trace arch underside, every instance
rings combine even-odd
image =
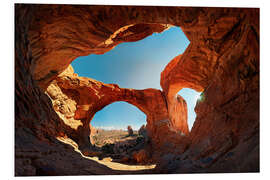
[[[90,78],[80,77],[73,73],[72,67],[70,65],[67,70],[69,74],[63,71],[64,76],[62,75],[58,76],[50,85],[47,89],[47,92],[52,99],[56,111],[62,117],[66,124],[72,126],[81,122],[77,127],[72,128],[79,133],[77,133],[80,139],[86,139],[82,142],[81,146],[85,147],[89,145],[89,141],[88,137],[90,133],[89,124],[96,112],[100,111],[104,107],[114,102],[120,101],[124,101],[135,106],[147,115],[147,127],[149,131],[153,133],[154,123],[164,120],[168,120],[168,115],[165,98],[160,90],[152,89],[138,90],[121,88],[115,84],[105,84]],[[64,109],[70,110],[71,112],[61,111],[61,107],[66,106]],[[59,95],[54,95],[57,86]],[[59,98],[63,93],[67,98]],[[66,103],[67,99],[74,103]],[[78,126],[84,127],[79,129]],[[69,118],[70,123],[67,122]],[[57,105],[56,102],[60,101]]]

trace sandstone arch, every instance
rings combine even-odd
[[[106,106],[114,102],[120,101],[124,101],[135,106],[147,115],[147,127],[150,136],[158,136],[155,134],[156,128],[155,124],[161,121],[168,120],[168,115],[165,98],[160,90],[152,89],[138,90],[121,88],[115,84],[105,84],[90,78],[78,77],[74,72],[70,65],[66,70],[54,80],[47,89],[48,95],[52,98],[55,110],[63,120],[68,125],[76,131],[78,131],[77,139],[82,151],[89,146],[89,141],[88,137],[90,133],[89,124],[95,114]],[[54,94],[58,91],[58,95]],[[61,108],[66,110],[61,110]],[[62,108],[63,106],[67,107]]]
[[[60,5],[15,5],[15,64],[16,68],[15,83],[15,119],[15,135],[16,175],[35,175],[44,165],[55,168],[50,174],[89,174],[98,172],[75,170],[79,164],[74,159],[81,159],[69,150],[63,152],[70,153],[68,157],[60,155],[63,151],[65,147],[53,138],[63,132],[68,133],[69,129],[58,117],[44,91],[53,80],[62,82],[66,79],[57,76],[66,69],[72,60],[79,56],[91,53],[103,53],[109,50],[122,41],[138,40],[154,32],[159,32],[167,28],[168,24],[180,26],[190,41],[190,45],[181,58],[179,57],[174,66],[162,75],[161,80],[163,91],[150,95],[149,99],[155,102],[154,95],[162,100],[164,112],[153,113],[153,117],[158,118],[164,116],[170,118],[155,122],[152,128],[153,138],[160,146],[157,153],[159,163],[156,169],[158,173],[175,172],[236,172],[259,171],[259,27],[259,10],[254,8],[202,8],[180,7],[141,7],[119,6],[82,6]],[[184,87],[189,87],[203,91],[206,100],[196,105],[197,119],[186,143],[180,141],[176,133],[166,133],[175,130],[176,124],[171,124],[170,120],[171,98],[175,91],[179,90]],[[49,161],[51,155],[43,153],[41,157],[36,155],[44,151],[44,146],[54,149],[51,153],[59,155],[61,163],[73,161],[67,168],[55,167],[55,162]],[[169,149],[179,150],[171,152],[177,157],[169,161],[176,166],[168,167],[169,162],[160,152],[169,153]],[[123,31],[110,45],[111,37],[122,28],[129,27]],[[83,117],[84,107],[81,107],[76,116]],[[102,175],[102,167],[97,166]],[[118,172],[108,171],[112,174]],[[25,162],[30,162],[24,167]],[[171,143],[167,144],[169,138]],[[38,151],[33,151],[34,147]],[[71,156],[75,158],[70,160]]]

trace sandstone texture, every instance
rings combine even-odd
[[[139,152],[135,152],[133,155],[133,157],[137,163],[142,163],[147,162],[149,156],[147,152],[144,150],[140,150]]]
[[[146,126],[148,134],[152,139],[154,144],[159,146],[167,140],[165,139],[160,139],[159,137],[162,133],[164,137],[171,133],[170,132],[177,136],[181,136],[181,133],[177,133],[173,128],[173,124],[170,123],[166,106],[165,98],[160,90],[152,89],[138,90],[121,88],[115,84],[105,84],[90,78],[80,77],[73,73],[72,67],[70,65],[66,70],[59,75],[48,87],[46,91],[52,101],[54,110],[68,127],[69,126],[71,130],[64,131],[69,134],[67,135],[77,142],[81,151],[85,153],[91,149],[91,144],[88,137],[91,132],[91,127],[89,125],[95,114],[97,112],[106,106],[114,102],[121,101],[127,102],[137,107],[146,114],[147,118],[147,126]],[[65,73],[65,76],[61,75]]]
[[[15,4],[15,172],[15,176],[38,175],[71,175],[104,174],[159,173],[222,172],[259,172],[259,9],[253,8],[217,8],[114,6],[48,5]],[[103,54],[122,42],[138,41],[156,32],[161,32],[173,25],[181,27],[190,41],[189,46],[183,54],[176,57],[170,62],[161,74],[161,81],[162,91],[154,89],[139,90],[122,88],[114,84],[105,84],[90,78],[78,77],[69,65],[76,57],[91,54]],[[147,123],[146,127],[151,147],[134,155],[139,163],[150,152],[153,160],[157,163],[155,170],[126,171],[114,170],[92,160],[84,158],[71,147],[57,140],[58,137],[67,137],[72,139],[77,143],[80,150],[88,154],[93,150],[90,141],[91,128],[89,123],[95,114],[107,105],[117,101],[125,101],[139,108],[147,117]],[[191,88],[202,93],[202,100],[198,101],[195,110],[198,115],[190,133],[187,124],[187,106],[185,100],[176,93],[183,88]]]

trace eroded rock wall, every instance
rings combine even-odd
[[[138,41],[150,35],[155,32],[162,32],[163,30],[168,28],[168,24],[154,23],[146,20],[150,18],[145,19],[151,11],[156,12],[158,9],[140,7],[140,12],[137,12],[137,7],[111,6],[82,6],[78,5],[74,6],[66,5],[32,5],[36,10],[34,15],[33,22],[29,31],[29,35],[34,59],[32,65],[31,70],[39,84],[44,89],[46,89],[50,82],[52,80],[68,66],[73,60],[79,56],[83,56],[91,54],[102,54],[110,50],[118,44],[124,42]]]
[[[80,77],[73,73],[72,67],[70,65],[66,70],[57,77],[48,87],[46,91],[52,101],[54,109],[65,124],[74,130],[69,136],[76,140],[79,145],[82,152],[87,151],[91,145],[89,139],[90,130],[89,125],[96,112],[100,111],[106,106],[114,102],[121,101],[127,102],[135,106],[147,115],[147,127],[148,135],[152,141],[152,142],[155,147],[159,147],[167,141],[165,137],[171,132],[176,136],[181,136],[181,132],[177,132],[177,127],[170,123],[167,109],[166,98],[160,90],[152,89],[148,89],[140,90],[120,88],[117,84],[105,84],[90,78]],[[185,102],[181,99],[185,106],[186,107],[180,111],[187,111]],[[76,130],[77,135],[73,134]]]
[[[37,84],[30,73],[30,67],[33,57],[29,43],[28,35],[29,25],[33,16],[32,12],[34,11],[30,5],[17,5],[15,7],[15,71],[15,165],[15,176],[40,176],[49,175],[54,176],[58,175],[99,174],[106,174],[133,173],[131,172],[123,172],[115,171],[105,166],[90,160],[84,158],[79,154],[75,152],[71,146],[59,142],[56,138],[65,132],[69,127],[64,124],[54,110],[50,99]]]
[[[161,77],[161,84],[165,93],[170,107],[170,102],[175,99],[175,94],[183,88],[189,87],[202,92],[202,99],[198,101],[195,109],[197,117],[189,136],[191,143],[187,151],[183,155],[169,159],[164,158],[172,164],[171,171],[188,172],[190,168],[194,171],[205,172],[246,172],[250,171],[254,172],[259,171],[259,24],[259,13],[258,9],[243,9],[242,13],[235,9],[230,15],[218,14],[211,15],[212,26],[211,23],[207,26],[208,31],[203,33],[190,43],[184,54],[177,57],[163,70]],[[198,24],[203,23],[201,16],[198,20]],[[191,164],[198,164],[197,169]],[[209,10],[210,15],[212,10]]]

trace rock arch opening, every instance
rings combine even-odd
[[[126,130],[128,125],[133,126],[131,127],[135,130],[139,130],[139,129],[143,124],[146,125],[146,115],[140,110],[135,106],[128,103],[127,102],[119,101],[120,102],[115,102],[106,106],[101,110],[96,113],[90,123],[91,125],[97,129],[114,130],[112,129],[118,130],[123,129],[121,130]]]
[[[178,92],[176,96],[179,95],[184,98],[185,101],[187,105],[187,121],[189,130],[190,132],[196,119],[196,115],[195,108],[197,101],[201,101],[201,92],[198,92],[192,89],[188,88],[183,88]]]
[[[183,53],[189,44],[189,41],[183,32],[180,27],[171,26],[168,29],[160,33],[155,33],[141,40],[134,42],[126,42],[119,44],[109,51],[104,54],[98,55],[92,54],[88,56],[81,56],[74,60],[71,64],[75,71],[80,76],[93,78],[104,83],[110,84],[113,83],[118,85],[122,88],[144,89],[151,88],[161,89],[160,84],[160,74],[167,64],[177,55]]]
[[[92,144],[100,153],[99,158],[109,157],[112,161],[127,164],[147,164],[151,163],[150,159],[150,155],[148,151],[149,147],[149,140],[147,132],[147,125],[146,116],[143,112],[133,105],[126,102],[120,102],[115,102],[106,106],[102,109],[96,113],[90,123],[90,127],[91,131],[90,138]]]
[[[175,115],[171,110],[172,108],[167,109],[167,101],[162,91],[156,89],[161,89],[160,84],[160,79],[161,73],[165,66],[177,55],[183,53],[190,43],[186,36],[183,32],[180,27],[170,26],[170,28],[161,33],[156,33],[140,41],[130,43],[123,43],[117,42],[114,49],[108,49],[104,55],[97,55],[81,56],[71,63],[72,66],[59,75],[56,81],[58,86],[69,91],[72,89],[71,96],[81,96],[76,101],[76,106],[74,114],[74,120],[78,119],[82,125],[76,133],[79,139],[79,147],[84,154],[88,154],[89,150],[88,148],[90,141],[94,142],[90,122],[93,116],[106,106],[111,103],[119,101],[123,101],[128,102],[136,106],[147,115],[150,122],[147,127],[150,133],[156,144],[160,144],[165,143],[163,138],[158,136],[158,131],[170,131],[179,130],[186,135],[189,133],[186,122],[182,119],[177,117],[179,113]],[[179,107],[181,112],[180,116],[186,113],[184,107]],[[133,90],[121,88],[117,85],[127,88],[136,88]],[[152,98],[156,98],[157,102],[153,102]],[[125,75],[130,72],[133,75]],[[64,76],[70,76],[65,79]],[[147,88],[156,88],[154,89],[145,89]],[[89,133],[91,138],[88,139]],[[126,73],[118,73],[123,71]],[[98,101],[98,103],[92,103]],[[119,76],[114,76],[116,74]],[[142,91],[136,89],[141,89]]]
[[[88,56],[81,56],[74,60],[71,64],[75,71],[79,76],[93,78],[101,82],[108,84],[114,83],[118,85],[122,88],[144,89],[149,88],[161,89],[160,80],[161,72],[172,59],[179,54],[183,53],[190,43],[183,31],[177,26],[169,26],[169,28],[160,33],[154,33],[143,39],[138,41],[136,40],[131,40],[115,42],[117,46],[103,54],[92,54]],[[145,114],[149,115],[151,123],[147,126],[152,132],[157,130],[156,126],[157,122],[153,123],[157,119],[161,120],[168,119],[166,106],[161,108],[161,112],[157,112],[157,109],[150,111],[139,107]],[[121,28],[125,32],[127,31],[131,33],[133,30],[128,29],[132,27],[138,30],[143,25],[139,24],[132,26],[125,26]],[[157,106],[160,106],[164,103],[166,104],[165,100],[161,92],[157,91],[153,94],[159,94],[159,98],[163,98],[162,103]],[[158,24],[147,24],[146,27],[158,26]],[[94,112],[90,112],[91,116],[96,116]],[[142,34],[147,33],[147,29],[146,31],[141,31]],[[120,36],[125,35],[120,33],[116,36]],[[117,101],[122,100],[117,97]],[[141,97],[137,97],[139,101]],[[139,94],[134,96],[140,96]],[[161,115],[155,115],[157,114],[163,114]]]

